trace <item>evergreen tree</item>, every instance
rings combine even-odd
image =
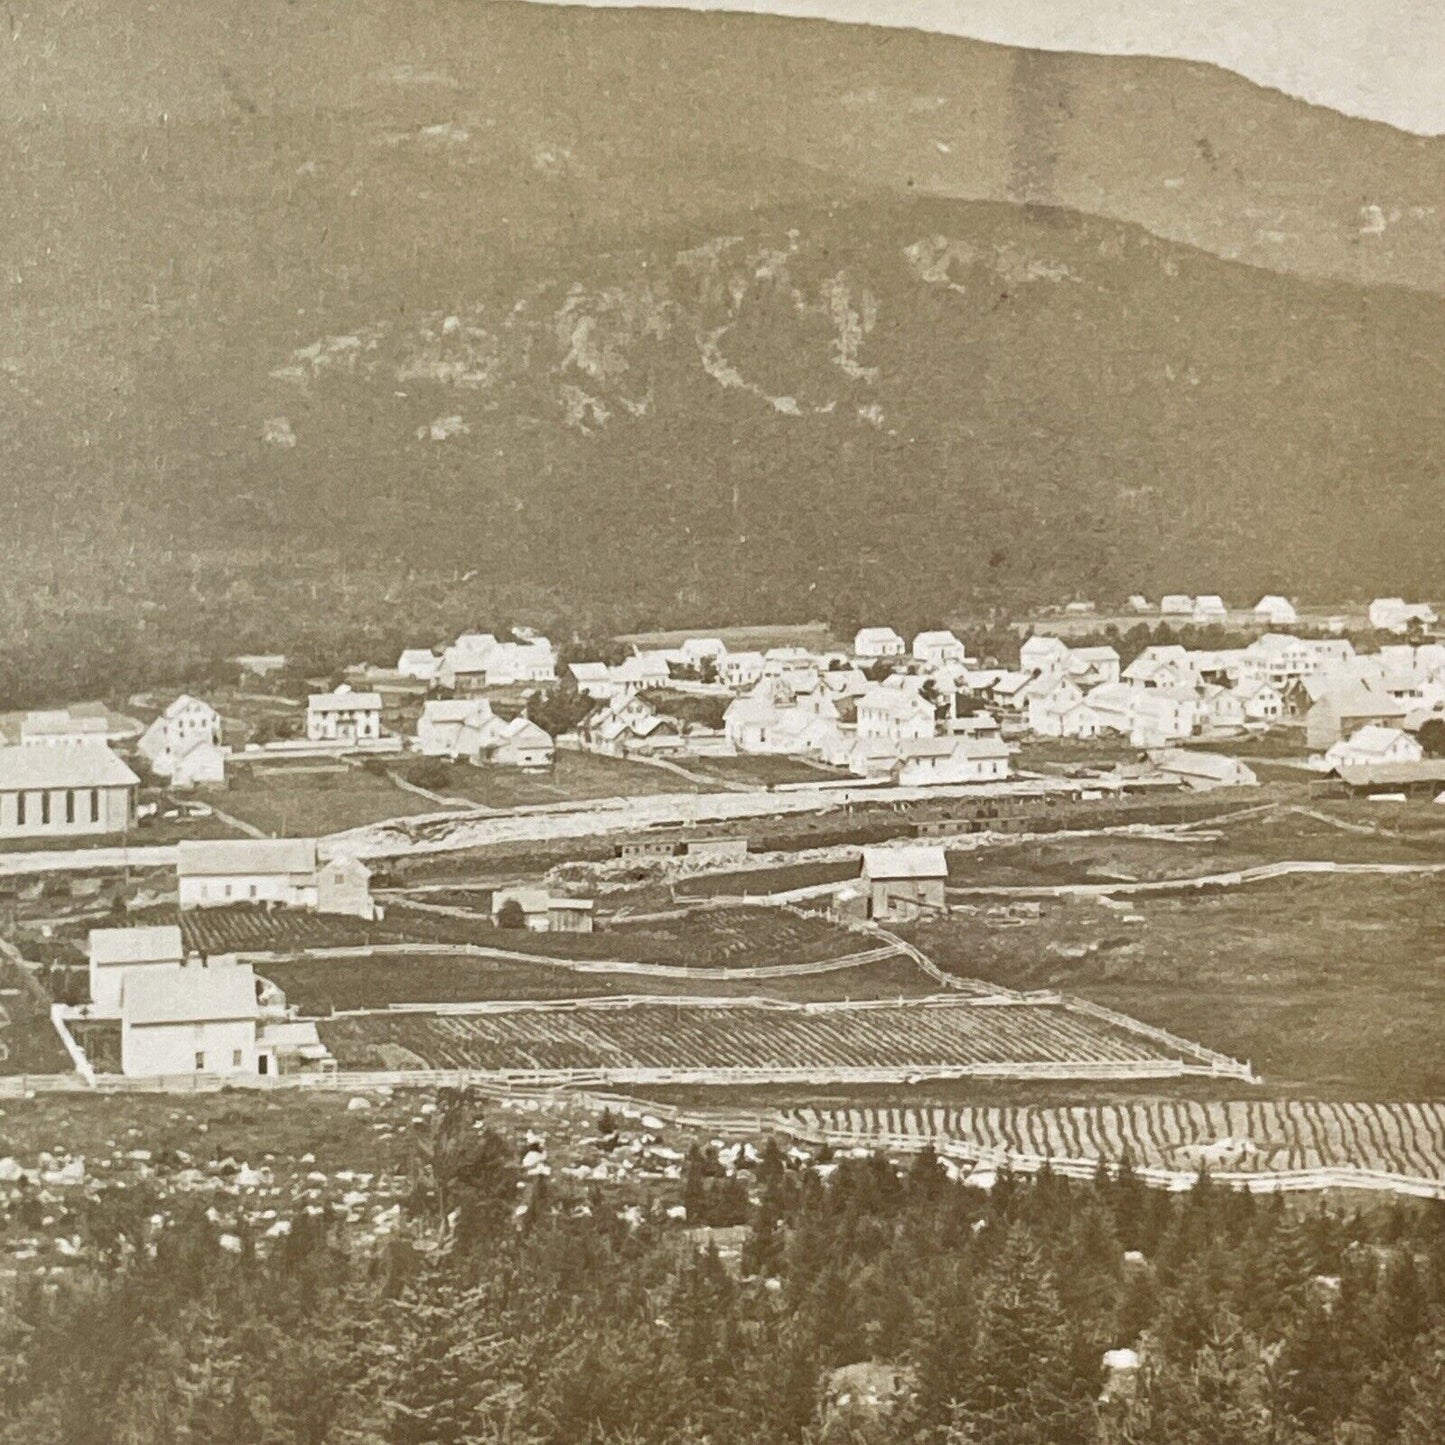
[[[974,1445],[1062,1445],[1087,1438],[1093,1394],[1080,1388],[1072,1369],[1070,1328],[1059,1302],[1056,1282],[1036,1246],[1019,1229],[1011,1232],[995,1259],[980,1290],[973,1378],[949,1439]]]

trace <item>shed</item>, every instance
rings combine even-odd
[[[622,842],[619,846],[619,857],[624,860],[649,860],[673,857],[677,851],[678,844],[673,839],[642,839]]]
[[[594,929],[594,901],[589,899],[554,897],[548,903],[548,930],[554,932],[592,933]]]
[[[724,837],[693,839],[687,841],[684,846],[685,857],[720,861],[745,859],[748,851],[748,841],[745,837]]]
[[[865,847],[862,851],[862,879],[868,892],[868,916],[877,921],[911,919],[926,913],[943,912],[946,907],[945,891],[947,868],[945,849],[937,846],[915,845],[902,847]]]

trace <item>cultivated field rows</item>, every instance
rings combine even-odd
[[[1046,1161],[1119,1162],[1127,1157],[1137,1167],[1193,1173],[1201,1166],[1244,1173],[1306,1171],[1352,1168],[1445,1183],[1445,1103],[1368,1103],[1270,1099],[1218,1102],[1152,1099],[1128,1103],[1063,1106],[958,1106],[930,1105],[809,1107],[783,1111],[782,1120],[833,1140],[908,1142],[960,1149],[999,1163],[1009,1160],[1026,1169]]]
[[[450,1009],[400,1010],[339,1015],[320,1024],[321,1035],[343,1069],[460,1069],[489,1075],[565,1082],[604,1076],[651,1082],[679,1079],[755,1080],[904,1079],[915,1077],[1155,1077],[1195,1073],[1248,1078],[1246,1067],[1196,1045],[1177,1046],[1146,1028],[1081,1010],[1056,996],[972,998],[954,995],[910,1002],[819,1004],[694,999],[671,1001],[641,999],[464,1006]]]

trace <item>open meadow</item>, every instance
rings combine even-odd
[[[1250,1061],[1268,1088],[1373,1098],[1428,1098],[1445,1092],[1445,924],[1439,904],[1441,880],[1433,876],[1340,875],[1292,878],[1196,893],[1044,901],[1038,920],[1003,926],[985,910],[901,929],[941,967],[1013,988],[1061,988]]]
[[[699,786],[674,772],[647,763],[559,747],[551,768],[534,770],[481,766],[441,759],[403,758],[392,765],[392,770],[442,796],[485,807],[503,809],[616,797],[629,797],[699,791]]]
[[[754,979],[697,979],[678,974],[585,970],[550,961],[457,954],[389,954],[266,962],[258,971],[284,989],[288,1002],[308,1014],[384,1008],[394,1004],[449,1004],[488,1001],[544,1001],[638,996],[690,998],[702,993],[722,998],[760,998],[788,1002],[839,1002],[857,1000],[917,998],[936,992],[938,985],[904,955],[871,959],[821,971]]]
[[[237,767],[219,805],[226,813],[267,835],[290,837],[321,836],[391,819],[441,811],[444,806],[396,785],[385,773],[361,766],[310,760]]]

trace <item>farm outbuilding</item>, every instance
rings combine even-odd
[[[943,912],[946,908],[945,888],[947,875],[946,854],[941,846],[911,846],[907,847],[864,847],[862,877],[868,896],[868,917],[879,921],[912,919],[924,914]]]
[[[745,859],[748,851],[748,843],[746,837],[720,837],[688,840],[685,845],[685,856],[691,859],[703,859],[715,861],[735,861]]]
[[[582,899],[554,897],[549,900],[548,911],[548,931],[554,932],[590,933],[594,931],[594,905],[591,899]]]
[[[619,846],[619,858],[629,861],[640,861],[670,858],[676,854],[678,845],[674,839],[642,839],[622,842]]]

